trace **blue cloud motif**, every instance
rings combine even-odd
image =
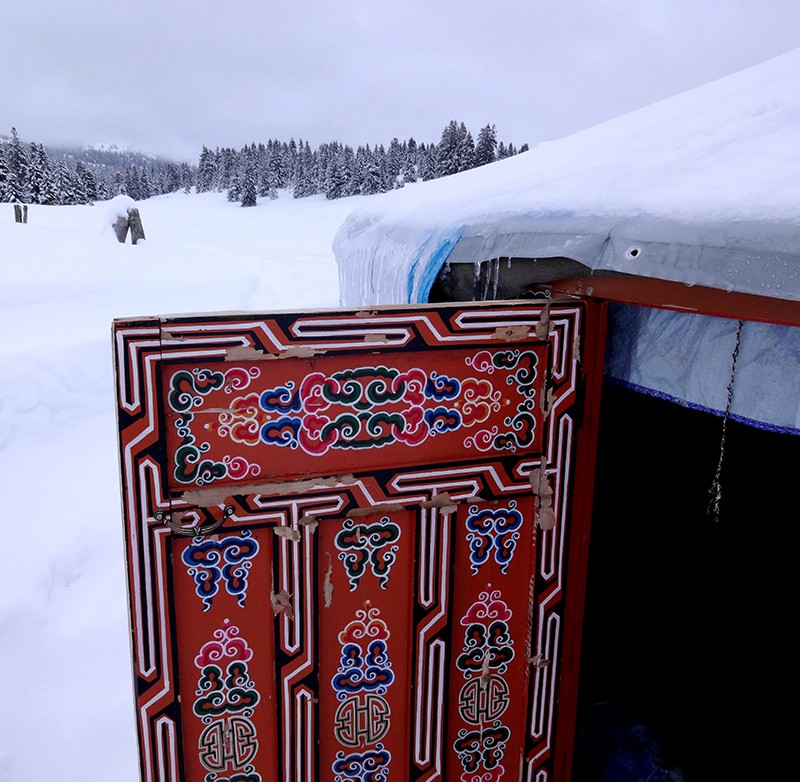
[[[439,406],[437,408],[425,411],[425,420],[433,434],[457,430],[462,426],[462,418],[460,414],[457,410]]]
[[[427,381],[425,389],[425,396],[439,401],[453,399],[459,395],[461,387],[461,383],[458,379],[444,375],[440,375],[436,372],[432,372]]]

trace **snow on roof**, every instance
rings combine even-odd
[[[626,115],[487,166],[370,198],[367,205],[351,213],[334,238],[333,249],[339,266],[341,303],[351,305],[423,302],[444,262],[472,262],[501,257],[570,257],[596,269],[616,271],[800,301],[800,89],[800,48],[777,58]]]

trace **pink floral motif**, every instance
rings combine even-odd
[[[373,640],[385,640],[389,638],[390,634],[385,622],[378,617],[380,613],[378,608],[366,608],[355,611],[357,619],[350,622],[340,633],[338,637],[340,644],[344,645],[351,642],[359,643],[362,639]]]
[[[238,627],[229,624],[229,620],[225,619],[223,628],[215,631],[213,635],[216,640],[208,642],[202,646],[194,661],[196,666],[201,670],[207,665],[217,663],[225,658],[247,662],[252,658],[253,653],[246,640],[238,637],[240,631]]]
[[[228,436],[235,442],[251,445],[257,445],[260,439],[260,430],[262,425],[268,418],[267,414],[260,410],[258,393],[252,393],[245,396],[234,399],[230,406],[230,411],[220,414],[216,423],[209,424],[209,428],[216,429],[219,436]]]
[[[259,475],[262,469],[259,465],[249,463],[245,458],[238,456],[233,457],[225,456],[222,461],[227,467],[229,477],[235,480],[240,480],[249,477],[254,477]]]
[[[480,430],[465,439],[464,444],[465,448],[474,448],[483,452],[494,449],[494,442],[499,430],[497,425],[488,430]]]
[[[507,621],[511,618],[512,614],[505,602],[500,598],[501,594],[500,590],[487,591],[480,593],[476,602],[472,604],[466,614],[461,620],[461,625],[466,626],[476,622],[482,622],[486,620],[496,620]]]
[[[464,426],[469,427],[487,420],[492,413],[500,409],[502,395],[500,391],[496,391],[491,383],[486,379],[466,378],[462,383],[462,393],[463,401],[460,409],[463,419]]]
[[[477,371],[492,374],[495,370],[495,368],[492,360],[493,354],[487,350],[481,350],[465,359],[466,364],[473,367]]]
[[[397,440],[411,446],[415,446],[424,442],[430,436],[430,429],[424,417],[424,408],[415,406],[402,411],[401,414],[406,426],[404,431],[399,431],[397,427],[393,427],[393,432]]]
[[[234,391],[239,391],[247,388],[252,380],[260,376],[260,371],[258,367],[250,367],[246,369],[243,367],[235,367],[225,372],[223,387],[226,393],[231,393]]]
[[[299,388],[299,396],[303,403],[304,411],[311,412],[321,411],[331,406],[331,402],[324,397],[324,390],[326,386],[338,394],[341,385],[339,381],[320,372],[312,372],[305,376]]]
[[[405,402],[415,406],[424,404],[426,398],[424,393],[428,378],[426,373],[422,370],[418,368],[413,368],[405,372],[399,374],[393,379],[391,388],[395,394],[403,383],[406,385],[405,391],[402,398]]]

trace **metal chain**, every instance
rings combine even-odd
[[[743,327],[743,321],[739,319],[734,349],[732,355],[731,373],[727,391],[727,401],[722,426],[719,457],[714,478],[709,493],[710,499],[708,507],[708,515],[712,516],[714,520],[719,523],[721,495],[721,474],[725,451],[727,431],[727,424],[732,404],[736,365],[739,352]]]

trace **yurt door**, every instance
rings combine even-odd
[[[566,577],[574,533],[573,484],[581,470],[576,465],[586,304],[507,301],[501,305],[461,305],[320,313],[206,316],[116,322],[115,326],[121,456],[134,672],[142,779],[202,782],[457,780],[464,782],[557,778],[559,741],[571,745],[571,728],[558,709],[574,709],[576,662],[562,648],[581,619],[568,613]]]

